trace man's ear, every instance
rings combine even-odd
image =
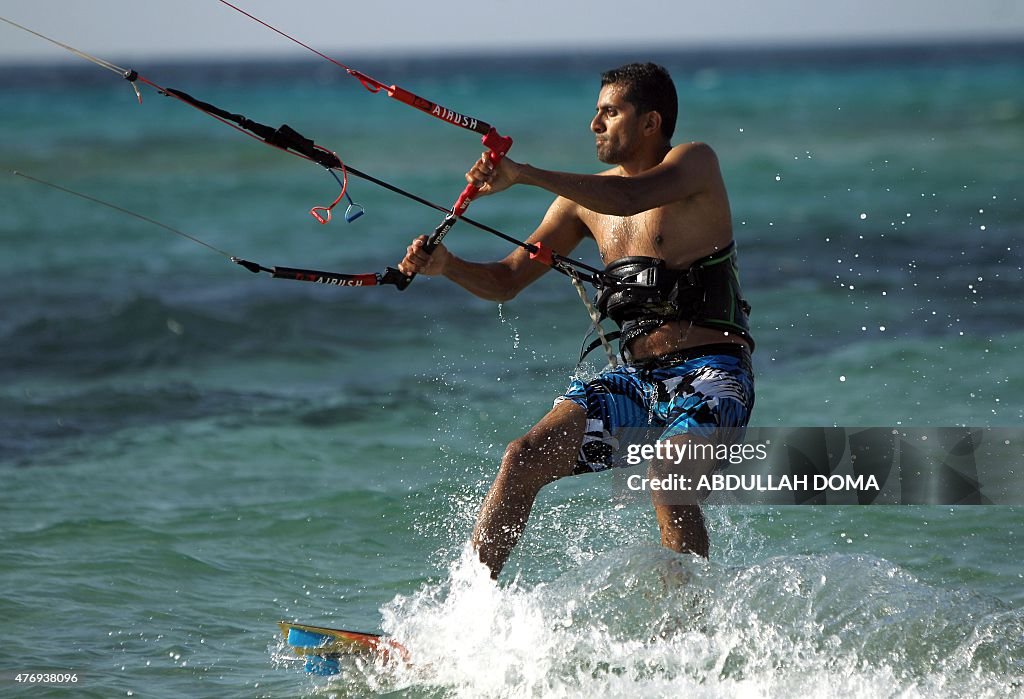
[[[643,118],[643,127],[644,133],[649,135],[653,134],[657,134],[661,132],[662,117],[660,113],[656,111],[650,111],[645,114]]]

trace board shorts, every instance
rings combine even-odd
[[[755,399],[754,382],[749,350],[745,346],[724,343],[697,347],[657,358],[648,362],[628,364],[605,370],[591,381],[574,380],[563,395],[555,400],[554,406],[568,399],[586,411],[586,427],[574,474],[598,471],[625,464],[622,454],[628,444],[648,444],[685,433],[707,443],[731,445],[742,441]]]

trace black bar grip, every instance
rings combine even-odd
[[[423,248],[428,254],[432,254],[433,252],[459,219],[454,213],[448,213],[443,220],[437,227],[429,237]],[[401,291],[408,287],[416,276],[415,272],[414,274],[406,276],[406,280],[404,284],[396,284]]]

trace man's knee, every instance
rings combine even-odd
[[[687,435],[678,435],[667,440],[669,446],[663,457],[652,459],[648,468],[648,473],[651,478],[662,478],[672,475],[683,476],[694,480],[714,470],[719,464],[715,445],[709,442],[691,437]]]
[[[506,449],[501,464],[500,475],[510,486],[535,491],[564,475],[549,450],[545,450],[545,444],[540,444],[528,434],[510,442]]]
[[[585,415],[580,407],[568,401],[564,401],[553,409],[527,433],[510,443],[507,447],[502,460],[499,477],[507,486],[536,491],[548,483],[572,473],[582,443],[585,420]]]
[[[702,477],[714,471],[718,464],[712,444],[686,435],[678,435],[668,440],[672,447],[662,458],[653,459],[648,466],[648,477],[669,484],[665,488],[656,491],[652,490],[651,496],[655,506],[695,506],[706,498],[708,493],[698,488]]]
[[[505,454],[502,458],[501,477],[505,479],[509,486],[537,491],[548,484],[570,474],[575,461],[574,451],[570,451],[565,443],[555,443],[549,438],[540,438],[534,434],[528,433],[517,439],[512,440],[505,449]]]

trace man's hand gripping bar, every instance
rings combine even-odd
[[[479,194],[479,188],[471,183],[461,193],[451,211],[435,229],[424,246],[424,250],[428,253],[432,253],[467,209],[470,203]],[[513,142],[510,137],[501,136],[492,127],[482,139],[482,144],[489,149],[489,154],[492,162],[495,166],[500,162],[510,149]],[[386,278],[394,283],[399,290],[403,290],[415,279],[415,274],[407,276],[396,268],[388,267],[385,273]]]

